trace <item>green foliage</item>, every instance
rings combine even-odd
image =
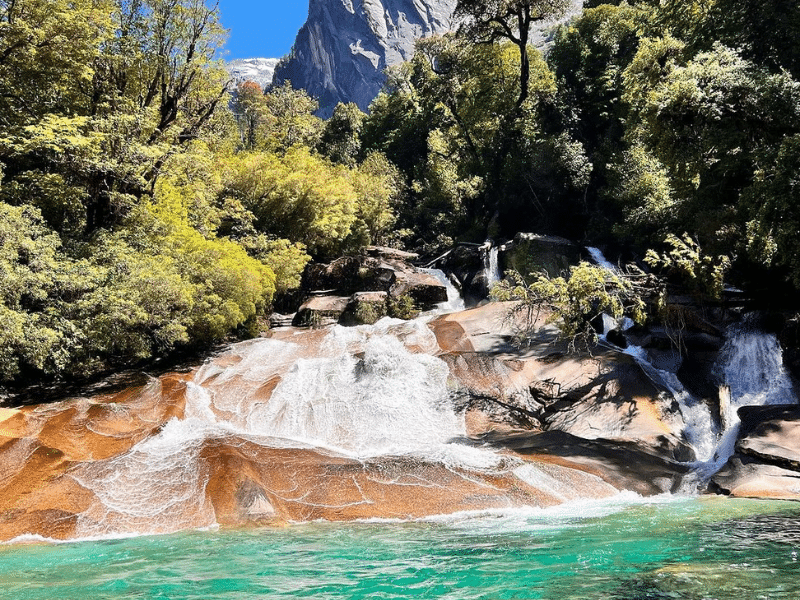
[[[352,167],[356,165],[361,154],[361,135],[366,115],[353,103],[344,104],[340,103],[334,109],[333,114],[325,123],[319,144],[319,151],[335,162]]]
[[[324,124],[314,113],[318,108],[318,103],[303,90],[294,90],[288,81],[281,86],[273,88],[262,94],[259,86],[252,82],[244,82],[238,86],[233,103],[233,111],[238,125],[240,137],[240,147],[245,150],[256,150],[283,154],[293,146],[299,145],[311,148],[316,147],[322,135]]]
[[[519,72],[518,87],[514,104],[515,112],[522,108],[530,93],[529,86],[531,75],[531,67],[528,50],[531,28],[534,22],[551,20],[563,15],[570,5],[569,0],[457,0],[454,16],[465,19],[460,29],[462,34],[479,42],[492,44],[500,40],[505,40],[515,45],[519,53]]]
[[[362,139],[364,148],[379,150],[400,168],[409,184],[410,199],[400,208],[399,225],[417,232],[417,244],[433,252],[437,239],[470,229],[485,237],[488,224],[498,211],[519,226],[535,219],[514,213],[531,210],[531,205],[557,203],[573,192],[552,184],[544,174],[553,171],[573,173],[576,146],[562,134],[553,139],[541,129],[544,118],[552,106],[556,91],[556,81],[539,53],[529,47],[526,54],[528,81],[526,98],[520,106],[515,105],[520,83],[520,59],[518,49],[514,44],[475,45],[451,36],[428,38],[418,43],[417,52],[411,61],[389,73],[389,93],[378,97],[365,124]]]
[[[50,299],[63,292],[68,292],[71,285],[69,277],[71,265],[59,254],[60,240],[44,224],[37,209],[30,206],[13,207],[0,203],[0,380],[10,379],[27,370],[36,369],[46,373],[53,373],[63,368],[67,359],[69,344],[65,337],[71,325],[50,306]]]
[[[800,50],[796,41],[800,35],[800,6],[795,0],[773,0],[769,2],[763,2],[759,0],[715,0],[712,4],[704,28],[707,38],[713,40],[718,39],[728,46],[739,49],[744,57],[774,73],[779,73],[783,70],[789,71],[794,79],[800,78]]]
[[[388,314],[390,317],[407,320],[416,318],[420,312],[411,296],[407,294],[396,297],[390,296],[388,302]]]
[[[591,324],[605,313],[618,320],[627,315],[639,324],[645,321],[645,305],[626,278],[612,273],[604,268],[583,262],[570,268],[568,277],[551,277],[546,274],[531,274],[532,282],[528,284],[518,272],[510,271],[505,279],[494,286],[491,292],[493,299],[500,301],[520,301],[515,311],[524,313],[526,317],[526,328],[521,335],[521,341],[529,340],[533,337],[539,316],[547,316],[547,323],[555,323],[562,338],[569,341],[571,350],[586,349],[596,341],[597,335]]]
[[[704,254],[696,241],[686,234],[681,238],[671,234],[666,237],[664,244],[671,246],[670,250],[659,254],[652,250],[648,250],[644,260],[651,267],[665,270],[667,274],[679,278],[683,283],[703,296],[715,299],[720,299],[724,288],[724,276],[731,266],[730,258],[726,256],[713,257]]]
[[[299,287],[301,283],[301,277],[304,270],[311,258],[306,252],[305,245],[298,243],[293,243],[285,239],[272,239],[262,234],[237,240],[239,244],[246,249],[249,255],[258,259],[272,270],[275,275],[275,286],[276,292],[285,292]]]
[[[334,165],[301,145],[289,149],[284,156],[269,153],[242,154],[232,158],[229,178],[226,185],[226,194],[235,199],[254,216],[254,225],[259,232],[282,237],[303,244],[315,253],[335,253],[350,233],[356,218],[358,198],[345,167]]]
[[[766,267],[777,266],[787,270],[789,278],[796,287],[800,288],[800,198],[800,133],[784,138],[780,146],[767,150],[756,173],[754,183],[743,192],[743,203],[751,219],[747,224],[747,253],[755,263]]]
[[[385,243],[396,221],[395,209],[403,192],[403,181],[400,172],[381,153],[371,152],[359,166],[351,171],[351,182],[357,197],[357,206],[356,219],[350,237],[361,245]]]

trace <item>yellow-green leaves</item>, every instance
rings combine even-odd
[[[333,251],[348,235],[356,219],[357,195],[345,167],[335,165],[311,152],[308,148],[297,146],[289,149],[283,157],[273,154],[242,154],[232,158],[230,177],[226,188],[228,194],[237,199],[255,216],[257,230],[301,243],[318,252]]]
[[[730,257],[723,255],[715,257],[704,254],[699,245],[692,237],[685,233],[681,238],[669,233],[664,242],[672,248],[660,254],[651,249],[646,253],[645,262],[652,267],[666,270],[669,274],[676,275],[697,292],[715,299],[720,299],[724,288],[724,278],[731,265]]]
[[[491,293],[494,299],[503,301],[514,300],[520,301],[519,310],[526,311],[528,331],[523,332],[523,337],[530,336],[540,314],[547,317],[548,322],[556,324],[562,338],[569,341],[572,349],[584,348],[596,340],[596,333],[592,326],[594,320],[606,314],[618,320],[626,315],[641,325],[646,318],[644,301],[635,291],[629,280],[602,267],[582,262],[562,277],[551,277],[545,274],[531,274],[532,282],[528,284],[519,273],[509,272],[504,280],[494,286]]]

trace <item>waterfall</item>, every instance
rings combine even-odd
[[[616,274],[620,271],[619,270],[616,265],[607,260],[603,254],[598,248],[594,247],[588,247],[586,248],[590,255],[597,265],[602,267]]]
[[[430,355],[413,353],[397,338],[384,335],[371,336],[366,330],[354,331],[336,329],[328,343],[340,345],[342,351],[328,357],[301,359],[294,364],[274,391],[269,402],[248,414],[247,425],[251,432],[304,442],[314,447],[325,447],[361,457],[421,451],[448,443],[451,438],[464,435],[463,419],[459,419],[450,408],[447,380],[449,369],[443,361]],[[362,350],[356,356],[345,349],[353,343]]]
[[[79,517],[79,537],[115,536],[143,533],[166,533],[183,529],[215,526],[215,512],[206,496],[209,445],[249,443],[276,449],[307,449],[362,461],[391,456],[444,465],[446,469],[464,470],[464,480],[471,481],[469,473],[509,473],[523,463],[492,450],[461,443],[466,436],[464,415],[453,410],[447,363],[434,355],[438,348],[436,338],[423,319],[408,321],[385,318],[374,325],[348,328],[336,326],[324,331],[302,333],[300,343],[271,339],[258,339],[234,345],[201,367],[187,386],[184,418],[172,418],[159,432],[112,459],[80,465],[71,475],[79,484],[92,492],[99,502]]]
[[[492,286],[503,278],[499,268],[499,262],[498,258],[499,254],[499,248],[493,245],[490,245],[484,256],[484,271],[488,290],[491,290]],[[486,243],[491,244],[491,242]]]
[[[425,268],[420,270],[433,276],[446,287],[447,293],[447,301],[437,305],[436,312],[441,313],[446,313],[457,312],[465,309],[465,302],[459,291],[454,285],[448,276],[441,269]]]
[[[748,314],[741,323],[730,326],[726,334],[726,341],[720,352],[715,370],[721,384],[720,403],[721,424],[717,424],[708,405],[695,397],[686,389],[675,373],[657,369],[650,363],[646,349],[631,345],[622,352],[632,356],[652,380],[661,382],[676,400],[684,421],[683,435],[695,452],[697,460],[690,464],[701,482],[708,479],[723,467],[734,453],[741,423],[737,411],[743,406],[756,406],[798,403],[790,378],[784,369],[782,351],[775,336],[759,330],[753,323],[754,317]],[[588,247],[588,251],[597,264],[615,273],[619,270],[596,248]],[[603,314],[604,333],[600,338],[607,344],[606,334],[615,324],[615,320]]]
[[[720,352],[716,370],[724,387],[720,397],[721,430],[713,456],[702,469],[706,473],[713,474],[723,466],[733,454],[741,425],[738,415],[738,409],[744,406],[755,406],[797,404],[797,398],[791,381],[784,367],[782,350],[776,336],[759,330],[754,324],[752,315],[748,315],[742,322],[729,327],[725,344]]]

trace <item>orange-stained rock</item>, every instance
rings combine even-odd
[[[721,471],[714,476],[713,483],[721,492],[740,497],[769,498],[792,500],[800,500],[800,408],[796,405],[779,405],[775,406],[744,406],[738,412],[742,422],[740,435],[736,445],[736,452]]]
[[[746,456],[734,455],[720,472],[713,477],[713,484],[716,490],[734,497],[757,498],[766,498],[799,501],[800,497],[800,472],[761,462]]]
[[[592,356],[567,356],[542,314],[531,346],[520,350],[510,343],[520,322],[506,317],[513,304],[492,304],[425,322],[381,321],[374,329],[284,330],[228,348],[192,373],[169,374],[117,393],[0,412],[0,541],[26,534],[65,538],[134,533],[164,533],[186,528],[277,524],[318,519],[413,518],[454,512],[524,506],[545,507],[582,498],[602,498],[630,488],[646,495],[676,489],[686,469],[669,460],[683,451],[666,397],[627,356],[602,351]],[[471,447],[457,449],[480,464],[452,458],[440,446],[425,459],[418,454],[359,459],[277,437],[269,410],[284,411],[290,425],[296,396],[315,418],[366,397],[377,407],[385,397],[397,404],[388,412],[374,411],[376,425],[400,423],[391,433],[416,434],[401,427],[410,392],[393,397],[383,379],[374,398],[366,392],[344,397],[334,385],[370,392],[371,378],[385,372],[397,373],[420,362],[427,366],[415,376],[436,389],[421,396],[455,411],[443,422],[446,434]],[[350,421],[331,426],[322,418],[324,432],[355,429]],[[308,377],[317,387],[297,386],[317,363],[326,367]],[[401,343],[368,345],[381,335],[394,335]],[[335,361],[344,351],[356,359]],[[420,430],[437,416],[426,416]]]
[[[532,460],[547,462],[594,475],[618,489],[631,490],[646,496],[668,492],[677,492],[689,468],[654,453],[645,452],[638,444],[583,439],[560,431],[549,431],[524,435],[494,435],[488,440],[498,445],[512,449],[517,453]]]
[[[220,524],[235,526],[240,525],[325,519],[334,521],[373,518],[392,518],[407,519],[463,511],[520,506],[546,507],[579,497],[603,498],[618,492],[598,477],[575,470],[542,463],[526,465],[514,461],[513,468],[483,473],[408,457],[384,457],[360,461],[302,449],[278,449],[232,440],[221,440],[205,447],[201,456],[208,462],[211,474],[206,488]],[[525,467],[531,479],[547,483],[538,487],[521,479],[512,471]],[[563,489],[553,489],[560,482]]]

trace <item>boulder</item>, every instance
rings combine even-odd
[[[713,485],[718,489],[734,496],[779,498],[800,500],[800,406],[794,405],[740,407],[738,413],[742,422],[735,454],[726,465],[713,479]]]
[[[350,298],[341,296],[315,296],[306,301],[300,308],[294,317],[292,324],[295,326],[305,326],[320,327],[337,323],[347,308]]]
[[[340,324],[349,326],[354,325],[369,324],[373,324],[381,318],[387,315],[389,293],[380,291],[378,292],[357,292],[350,298],[344,311],[339,320]]]
[[[449,364],[460,389],[470,396],[471,402],[460,400],[470,416],[471,434],[475,437],[524,428],[563,432],[582,439],[634,446],[643,452],[667,461],[685,461],[695,458],[692,451],[682,436],[683,421],[671,395],[653,381],[629,355],[606,348],[595,348],[592,355],[568,353],[565,343],[558,341],[556,328],[548,324],[548,313],[540,314],[534,328],[534,335],[523,348],[513,344],[516,331],[521,327],[522,313],[514,312],[515,303],[490,303],[477,308],[437,318],[430,325],[442,349],[450,353],[441,357]]]
[[[303,277],[303,288],[308,291],[321,291],[341,297],[363,292],[385,292],[394,299],[409,295],[421,310],[433,309],[437,304],[447,301],[447,287],[431,274],[408,264],[405,260],[416,255],[385,248],[373,247],[366,250],[366,255],[343,257],[328,264],[313,263],[308,266]],[[304,322],[300,319],[296,324]]]
[[[411,297],[422,310],[434,309],[437,304],[447,301],[447,288],[433,275],[412,268],[410,269],[396,269],[394,282],[388,291],[393,298],[399,298],[406,295]]]
[[[565,467],[577,469],[596,476],[618,489],[632,490],[644,496],[677,492],[689,470],[686,466],[678,464],[658,454],[646,452],[637,444],[602,440],[589,440],[561,431],[549,431],[529,434],[508,436],[496,435],[487,438],[488,442],[512,449],[516,452],[533,460],[548,461]]]
[[[720,472],[713,477],[709,486],[712,491],[729,495],[734,497],[755,498],[764,498],[800,501],[800,472],[771,464],[766,464],[758,460],[742,455],[734,455]]]

